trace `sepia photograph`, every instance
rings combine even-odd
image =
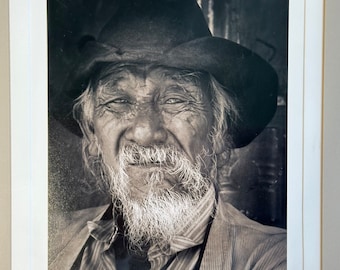
[[[288,37],[288,0],[97,0],[47,0],[48,57],[48,269],[269,269],[287,269],[287,117]]]

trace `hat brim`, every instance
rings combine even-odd
[[[73,120],[72,113],[73,102],[86,88],[90,78],[97,70],[99,64],[120,62],[147,63],[182,69],[197,70],[209,72],[236,101],[239,112],[239,120],[227,129],[232,140],[233,147],[238,148],[247,145],[260,133],[272,118],[276,110],[278,81],[276,73],[269,64],[256,54],[240,45],[222,38],[212,37],[203,37],[182,44],[164,52],[156,52],[152,50],[124,50],[108,45],[92,41],[88,42],[62,90],[58,95],[59,99],[53,114],[61,123],[74,133],[81,136],[81,132],[77,123]]]

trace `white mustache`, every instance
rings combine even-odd
[[[136,165],[147,166],[151,164],[159,167],[160,172],[151,174],[147,182],[158,182],[162,180],[166,174],[175,177],[177,182],[180,183],[183,188],[188,188],[190,192],[200,192],[201,182],[207,182],[208,180],[201,175],[202,161],[202,157],[200,156],[196,157],[196,163],[193,163],[180,151],[171,146],[155,146],[145,147],[134,144],[125,146],[120,150],[119,160],[121,172],[126,173],[125,169],[127,165]],[[153,181],[154,179],[158,179],[157,181]],[[195,188],[195,191],[191,190]]]
[[[178,159],[182,159],[187,160],[181,152],[170,146],[154,146],[146,147],[140,146],[136,144],[124,146],[120,152],[119,157],[120,164],[124,167],[127,165],[140,165],[145,166],[150,164],[162,166],[174,166],[174,165]]]

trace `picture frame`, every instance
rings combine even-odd
[[[322,57],[323,35],[323,1],[290,1],[289,37],[288,56],[288,87],[289,91],[288,104],[288,149],[287,153],[288,165],[288,172],[287,179],[288,183],[287,194],[288,222],[287,226],[288,236],[288,269],[319,269],[321,265],[321,178],[321,152],[322,112],[322,72],[323,66]],[[295,71],[295,64],[299,67]],[[298,183],[293,179],[299,179]]]
[[[10,100],[9,81],[10,77],[9,70],[9,20],[8,5],[7,1],[1,2],[0,17],[0,29],[2,38],[0,42],[0,60],[1,64],[0,69],[0,124],[1,122],[0,135],[1,139],[0,144],[0,206],[1,219],[0,224],[0,241],[3,247],[0,253],[0,269],[10,269],[10,261],[11,225],[10,221],[11,217],[11,190],[10,173],[11,169],[10,156]]]
[[[24,269],[28,266],[34,269],[47,269],[47,173],[48,169],[47,158],[47,114],[41,112],[47,112],[47,47],[46,2],[41,0],[35,2],[16,0],[10,3],[11,96],[12,196],[12,269]],[[290,1],[289,32],[288,115],[288,269],[317,269],[320,264],[320,211],[314,211],[321,208],[320,182],[321,156],[321,124],[322,106],[321,102],[322,86],[322,56],[323,0]]]

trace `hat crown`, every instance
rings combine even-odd
[[[122,1],[111,20],[105,25],[98,37],[99,42],[113,46],[122,50],[143,50],[157,52],[163,52],[188,41],[207,36],[212,36],[202,13],[196,1],[192,0],[131,0],[129,1]]]

